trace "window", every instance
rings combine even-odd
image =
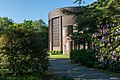
[[[59,37],[60,31],[59,18],[55,18],[54,20],[53,18],[53,47],[59,47],[60,45],[60,35]]]

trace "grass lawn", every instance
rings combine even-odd
[[[70,56],[68,55],[59,54],[57,55],[50,55],[50,58],[70,58]]]

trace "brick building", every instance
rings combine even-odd
[[[75,23],[75,19],[73,18],[76,16],[71,14],[67,15],[69,14],[64,14],[62,10],[63,9],[69,10],[72,11],[78,11],[79,9],[79,7],[66,7],[62,8],[56,9],[52,11],[48,14],[49,26],[49,50],[51,51],[55,50],[56,51],[62,51],[64,55],[65,54],[69,54],[69,53],[73,47],[73,43],[71,39],[71,35],[75,30],[74,31],[73,27]]]

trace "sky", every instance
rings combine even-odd
[[[8,17],[10,19],[14,20],[14,22],[19,23],[23,22],[25,20],[35,20],[42,19],[47,25],[48,23],[47,24],[48,20],[48,13],[53,10],[57,8],[72,6],[78,6],[78,4],[72,3],[76,0],[0,0],[0,17]],[[96,0],[83,0],[86,2],[82,5],[87,5],[93,3],[94,1],[98,1]]]

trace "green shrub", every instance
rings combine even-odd
[[[62,51],[51,51],[49,52],[51,55],[55,55],[62,54]]]
[[[108,64],[106,65],[108,65],[107,70],[113,72],[120,73],[120,61],[114,61]]]
[[[4,77],[0,76],[0,80],[75,80],[73,78],[66,76],[64,76],[64,77],[57,74],[55,74],[52,72],[48,72],[44,75],[38,75],[34,73],[30,73],[26,75],[21,77],[22,76],[13,76],[9,77],[9,76]]]
[[[89,67],[93,67],[97,68],[102,69],[113,72],[120,73],[120,66],[119,55],[117,58],[113,57],[113,59],[111,55],[107,55],[110,57],[108,57],[104,55],[102,56],[104,56],[101,61],[101,58],[100,60],[98,56],[101,54],[98,54],[95,50],[91,49],[86,49],[88,50],[82,49],[84,50],[72,50],[70,54],[70,58],[72,62],[78,63],[82,63],[80,64],[85,65]]]
[[[0,75],[9,75],[24,76],[24,74],[30,71],[34,72],[35,73],[41,74],[48,69],[48,54],[43,50],[46,48],[43,37],[44,37],[45,33],[39,30],[41,29],[32,27],[28,27],[18,26],[20,27],[14,26],[9,26],[11,27],[7,27],[1,35],[0,38],[0,73],[1,71]]]
[[[87,66],[91,67],[95,67],[96,65],[95,51],[96,50],[90,49],[86,49],[88,50],[82,49],[84,50],[72,50],[70,54],[70,57],[71,61],[75,62],[76,63],[80,63]]]

